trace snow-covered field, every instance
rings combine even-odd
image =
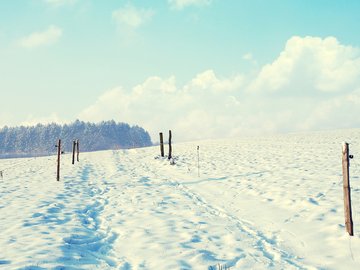
[[[0,160],[0,170],[4,170],[0,185],[0,269],[218,269],[349,269],[360,269],[360,129],[328,132],[194,142],[173,145],[175,165],[171,165],[166,159],[159,158],[159,147],[128,150],[81,153],[79,164],[71,165],[71,157],[68,153],[62,156],[61,182],[56,182],[56,156],[26,159]],[[351,162],[351,179],[355,236],[349,237],[344,228],[343,197],[341,162],[341,143],[348,140],[354,158]],[[200,175],[198,177],[197,146],[200,147]]]

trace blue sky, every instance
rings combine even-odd
[[[30,124],[55,121],[66,122],[75,120],[98,121],[112,119],[140,125],[149,130],[154,140],[158,131],[173,129],[179,141],[186,140],[284,132],[360,127],[360,117],[349,117],[344,121],[340,118],[360,114],[360,1],[310,0],[285,1],[281,0],[179,0],[131,1],[109,0],[105,1],[85,0],[13,0],[0,2],[0,81],[1,97],[0,126]]]

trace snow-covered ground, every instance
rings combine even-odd
[[[0,269],[218,269],[356,269],[360,268],[360,129],[328,132],[194,142],[173,145],[175,165],[171,165],[166,159],[159,158],[159,147],[128,150],[82,153],[80,163],[71,166],[71,157],[68,153],[62,156],[61,182],[56,182],[56,156],[26,159],[0,160],[0,168],[3,172],[3,177],[0,181]],[[343,196],[341,162],[341,143],[348,140],[354,158],[351,162],[351,179],[355,236],[349,238],[344,227]],[[200,147],[200,169],[198,173],[197,145]]]

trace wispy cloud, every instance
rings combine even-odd
[[[253,59],[253,55],[251,53],[247,53],[243,55],[243,59],[246,60],[250,61],[251,60]]]
[[[54,7],[59,7],[64,5],[73,4],[78,0],[43,0],[45,3],[50,5]]]
[[[135,29],[139,27],[144,24],[152,18],[154,14],[154,11],[150,9],[143,9],[137,8],[129,4],[129,5],[126,6],[117,10],[113,11],[112,16],[113,20],[115,20],[120,27],[124,27],[128,28]]]
[[[47,46],[55,43],[59,40],[63,33],[62,29],[56,26],[52,25],[45,30],[46,31],[32,33],[28,36],[24,37],[19,41],[19,45],[22,47],[27,48],[34,48],[43,46]]]
[[[244,54],[242,58],[244,58],[242,59],[252,64],[253,65],[257,65],[257,62],[253,57],[252,53],[248,53]]]
[[[211,4],[212,0],[168,0],[168,2],[172,8],[176,9],[181,10],[187,7],[192,6],[206,6]]]

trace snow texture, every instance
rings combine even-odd
[[[4,173],[0,179],[0,269],[69,269],[320,269],[360,269],[360,181],[360,130],[340,131],[283,135],[278,136],[192,142],[173,145],[174,163],[158,156],[159,148],[153,147],[128,150],[94,152],[81,154],[79,163],[71,166],[71,157],[68,153],[62,156],[61,181],[56,182],[56,156],[49,157],[0,160],[0,170]],[[351,161],[350,173],[352,189],[354,230],[355,236],[349,237],[344,228],[343,195],[341,161],[342,141],[350,142],[350,152],[355,156]],[[197,146],[199,146],[199,168]]]

